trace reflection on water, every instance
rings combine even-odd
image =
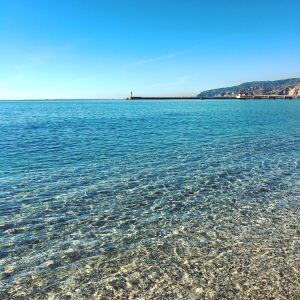
[[[0,298],[7,299],[49,298],[58,299],[80,298],[127,299],[202,299],[297,299],[300,294],[299,236],[300,232],[300,193],[299,178],[300,102],[290,101],[156,102],[79,102],[0,102],[0,265],[1,271]]]

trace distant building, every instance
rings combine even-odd
[[[252,97],[253,95],[253,93],[241,92],[237,94],[236,97],[236,98],[240,99],[241,98],[248,97]]]

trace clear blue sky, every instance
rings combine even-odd
[[[136,95],[194,95],[202,90],[241,83],[245,81],[282,79],[292,77],[300,77],[300,0],[294,0],[171,0],[0,0],[0,99],[65,98],[111,98],[126,97],[132,89]]]

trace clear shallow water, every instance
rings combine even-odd
[[[300,294],[299,236],[300,232],[300,174],[299,170],[300,144],[300,102],[296,101],[140,101],[0,102],[0,299],[13,298],[94,299],[162,299],[186,298],[191,299],[251,299],[282,298],[297,299]]]

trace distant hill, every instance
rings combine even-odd
[[[256,81],[243,83],[237,86],[221,88],[204,91],[197,95],[199,97],[207,97],[230,96],[235,96],[240,93],[246,93],[256,95],[283,95],[296,96],[300,96],[300,78],[291,78],[293,79],[288,79],[272,81]]]

